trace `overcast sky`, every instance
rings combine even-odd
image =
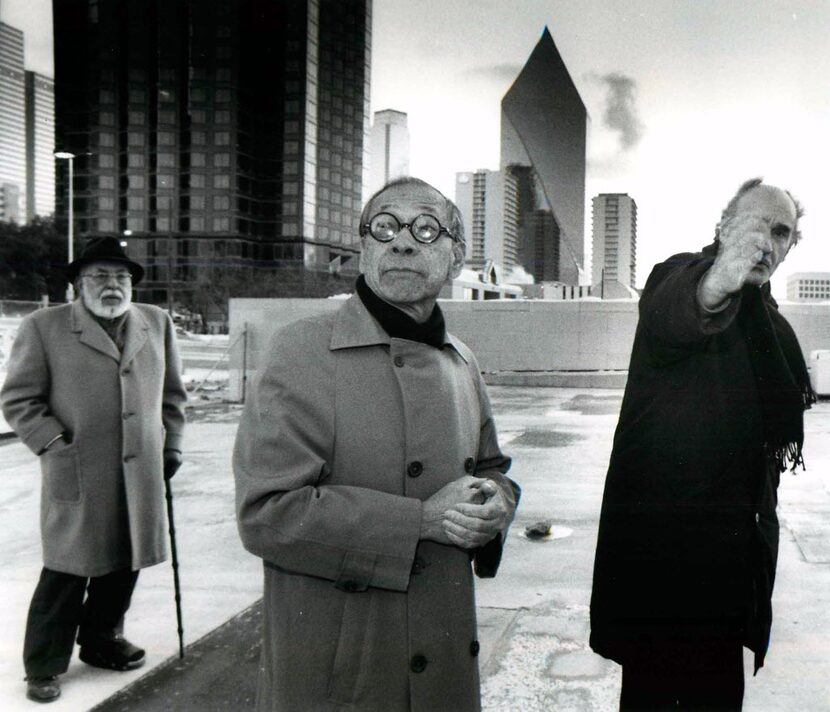
[[[798,195],[808,211],[800,224],[804,238],[773,280],[776,295],[783,295],[786,274],[795,271],[830,271],[830,80],[830,2],[823,0],[630,0],[624,3],[596,0],[374,0],[372,110],[392,108],[409,113],[412,173],[429,181],[453,197],[455,172],[498,167],[500,102],[547,25],[590,114],[588,176],[586,190],[586,235],[590,244],[590,198],[600,192],[626,192],[638,202],[638,284],[642,285],[652,265],[676,251],[695,249],[710,241],[721,210],[743,179],[760,175]],[[50,0],[0,0],[0,18],[25,31],[27,68],[52,74]]]

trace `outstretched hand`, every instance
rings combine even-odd
[[[771,227],[769,221],[759,215],[751,214],[740,214],[724,220],[721,225],[719,239],[719,249],[716,260],[702,281],[700,295],[704,307],[711,308],[721,303],[727,298],[741,289],[754,269],[760,265],[771,268],[772,244]]]

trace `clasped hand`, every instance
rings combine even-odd
[[[492,480],[470,476],[465,476],[448,484],[424,502],[421,538],[470,549],[482,546],[494,538],[509,523],[511,512],[500,489]]]

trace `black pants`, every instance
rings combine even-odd
[[[129,606],[139,571],[121,570],[99,577],[87,578],[43,568],[30,605],[25,636],[23,658],[27,677],[43,677],[61,674],[67,670],[72,653],[76,632],[81,645],[90,640],[111,638],[123,631],[123,618]]]
[[[744,692],[743,649],[739,642],[731,641],[711,641],[657,646],[635,660],[623,665],[622,689],[620,701],[620,712],[676,710],[686,710],[696,712],[735,712],[741,710]]]

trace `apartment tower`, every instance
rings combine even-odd
[[[251,279],[255,270],[284,266],[327,275],[330,270],[356,271],[364,160],[368,147],[369,74],[372,0],[63,0],[54,3],[56,136],[57,149],[75,154],[75,230],[81,240],[100,235],[126,236],[129,254],[147,266],[147,275],[136,298],[157,303],[198,283],[215,282],[231,271]],[[64,165],[59,167],[59,212],[66,214],[67,177]]]
[[[592,247],[593,251],[592,264],[592,281],[594,295],[601,295],[608,298],[632,297],[636,274],[637,208],[635,201],[625,193],[610,193],[597,195],[592,201]]]

